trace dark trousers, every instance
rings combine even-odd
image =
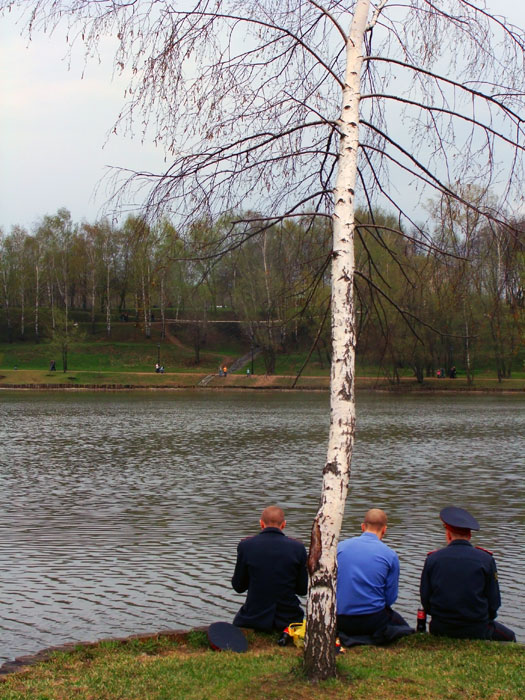
[[[491,621],[485,624],[472,626],[452,626],[432,618],[430,625],[430,632],[435,635],[467,639],[481,639],[497,641],[516,642],[516,636],[513,630],[496,621]]]
[[[490,635],[489,638],[494,641],[507,641],[516,642],[516,636],[513,630],[496,621],[491,621],[488,626]]]
[[[358,635],[371,635],[384,629],[387,625],[400,626],[408,626],[408,624],[401,615],[388,606],[377,612],[360,615],[337,615],[337,629],[351,636]]]

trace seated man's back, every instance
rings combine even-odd
[[[399,574],[399,562],[397,554],[382,542],[387,529],[387,517],[383,510],[373,508],[368,511],[361,526],[362,535],[339,542],[337,551],[338,567],[337,590],[337,627],[339,631],[348,635],[372,635],[382,632],[388,625],[408,627],[406,621],[390,607],[397,598]]]
[[[303,620],[304,614],[296,595],[306,595],[308,579],[306,567],[306,549],[301,543],[284,535],[283,530],[286,524],[283,511],[274,505],[264,510],[260,522],[262,530],[259,534],[241,541],[238,546],[236,567],[232,580],[232,587],[239,593],[248,591],[246,600],[234,619],[234,625],[264,630],[283,629],[292,622],[299,622]]]
[[[446,532],[447,547],[428,553],[421,577],[420,590],[422,604],[427,613],[431,614],[430,633],[458,638],[489,639],[497,641],[515,641],[515,632],[495,620],[501,601],[496,564],[491,552],[471,545],[471,531],[480,529],[478,521],[465,509],[448,506],[439,513]]]

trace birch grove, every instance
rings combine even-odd
[[[473,210],[511,237],[516,234],[510,219],[501,214],[519,204],[522,194],[524,32],[490,13],[484,0],[407,0],[401,3],[385,0],[195,0],[181,2],[85,0],[0,0],[0,10],[17,8],[26,13],[29,30],[66,31],[93,54],[104,37],[116,37],[115,69],[130,78],[126,104],[116,129],[142,124],[142,138],[153,138],[165,151],[168,165],[163,173],[114,171],[114,201],[123,203],[140,187],[148,189],[144,215],[170,214],[182,230],[198,217],[228,214],[231,226],[201,250],[203,260],[226,255],[272,225],[297,216],[332,219],[332,349],[330,430],[320,506],[313,523],[309,560],[310,577],[305,664],[310,679],[335,676],[335,606],[336,546],[344,511],[356,425],[354,379],[356,334],[354,293],[356,286],[354,245],[357,239],[367,255],[376,246],[399,263],[376,223],[377,211],[386,206],[396,215],[391,231],[431,254],[437,251],[422,212],[422,202],[444,195]],[[359,281],[382,303],[394,303],[383,279],[374,278],[374,262],[370,254],[367,266],[359,270]],[[498,187],[499,205],[497,210],[466,202],[461,192],[470,181],[482,189]],[[143,321],[147,329],[150,275],[146,261],[141,270]],[[356,197],[369,216],[366,226],[355,226]],[[249,208],[264,212],[264,219],[238,215]],[[410,325],[414,319],[396,304],[396,309]]]

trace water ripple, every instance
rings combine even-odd
[[[1,395],[0,454],[0,593],[4,605],[0,628],[0,660],[27,653],[52,644],[203,624],[232,617],[244,599],[229,587],[239,538],[256,532],[258,513],[271,501],[286,507],[289,535],[308,541],[311,522],[318,504],[328,425],[328,398],[322,394],[200,394],[179,392],[169,395]],[[520,489],[523,484],[523,401],[518,397],[370,397],[359,398],[359,421],[351,484],[342,536],[357,534],[364,511],[372,505],[386,508],[390,522],[386,541],[398,551],[401,562],[400,596],[396,608],[412,622],[418,605],[419,576],[427,551],[445,544],[437,513],[446,504],[456,503],[472,510],[484,527],[475,540],[496,553],[503,599],[500,618],[525,639],[523,578],[524,514]]]

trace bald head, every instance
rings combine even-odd
[[[285,518],[284,511],[280,508],[276,506],[270,506],[265,508],[261,516],[260,523],[262,528],[269,527],[276,527],[282,529],[284,529],[286,523]]]
[[[380,509],[375,508],[368,510],[364,517],[364,521],[361,525],[363,532],[367,531],[376,534],[381,540],[385,533],[387,528],[387,517],[385,512]]]

